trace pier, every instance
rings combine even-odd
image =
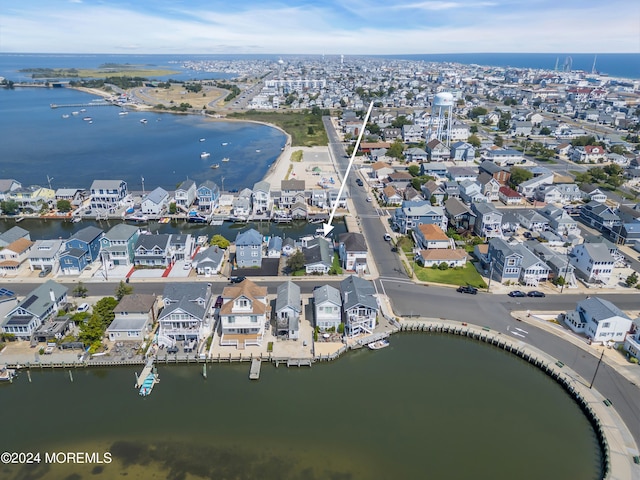
[[[147,362],[141,373],[137,375],[135,387],[139,389],[147,378],[153,371],[153,360],[152,358],[147,361]]]
[[[260,376],[261,364],[261,360],[257,359],[253,359],[251,365],[249,376],[250,380],[258,380]]]
[[[50,108],[54,109],[59,108],[64,108],[87,107],[96,107],[109,106],[113,106],[114,104],[107,102],[91,102],[87,103],[83,103],[61,104],[53,104],[55,103],[50,104]]]

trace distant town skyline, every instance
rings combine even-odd
[[[4,4],[0,15],[0,52],[77,53],[194,53],[229,54],[253,53],[296,54],[404,54],[503,52],[507,53],[550,52],[594,53],[640,53],[640,3],[623,0],[600,1],[590,0],[471,1],[329,0],[321,3],[299,0],[225,2],[201,0],[174,1],[170,0],[108,0],[34,0]]]

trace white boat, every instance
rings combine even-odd
[[[220,165],[218,164],[212,164],[210,168],[212,169],[216,169],[220,167]]]
[[[69,118],[69,114],[64,114],[63,113],[62,118]]]
[[[200,154],[200,158],[204,159],[209,158],[211,154],[208,152],[203,152]]]
[[[74,111],[73,110],[72,115],[74,115],[74,116],[79,114],[79,112],[78,111]]]
[[[389,341],[385,339],[382,339],[375,342],[371,343],[367,345],[369,349],[374,350],[376,350],[384,348],[389,346]]]
[[[256,153],[260,153],[262,151],[260,149],[256,149]]]
[[[147,119],[142,119],[141,118],[140,123],[145,124],[147,123]]]
[[[228,144],[228,142],[224,142],[220,145],[225,146],[229,145]]]
[[[4,365],[0,365],[0,381],[7,381],[12,382],[13,379],[15,375],[15,370],[13,369],[9,369]]]
[[[83,120],[86,121],[90,121],[93,119],[90,117],[84,117]]]
[[[128,115],[129,112],[125,111],[122,111],[118,113],[120,114],[118,115],[123,116]]]
[[[225,157],[220,161],[225,162],[229,162],[230,160],[230,158],[226,157]]]
[[[204,142],[205,140],[205,138],[200,138],[199,140],[200,142]]]

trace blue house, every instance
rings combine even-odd
[[[60,257],[60,266],[62,274],[69,275],[76,275],[80,273],[97,258],[100,252],[101,244],[101,239],[104,232],[100,229],[93,226],[88,226],[74,234],[65,242],[65,250]]]
[[[243,232],[238,233],[235,241],[236,249],[236,263],[238,268],[256,267],[260,267],[262,262],[262,236],[256,229],[250,229]]]
[[[503,239],[495,237],[489,240],[488,255],[491,270],[490,275],[502,283],[506,281],[512,281],[517,282],[520,276],[523,259],[523,255],[519,252],[514,251],[511,246],[506,243]]]
[[[204,212],[213,212],[217,207],[219,203],[220,191],[219,187],[213,182],[209,180],[205,180],[196,190],[196,195],[198,202],[198,210]]]
[[[103,260],[115,266],[120,265],[133,265],[135,245],[140,233],[140,229],[135,226],[122,223],[114,226],[101,238],[101,248]]]

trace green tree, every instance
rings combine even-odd
[[[511,173],[510,179],[510,183],[514,188],[523,182],[533,178],[533,174],[531,171],[518,167],[512,167],[510,171]]]
[[[370,134],[375,135],[380,135],[382,131],[379,125],[375,123],[368,123],[366,127]]]
[[[418,165],[414,164],[413,164],[408,167],[408,173],[412,175],[413,177],[417,177],[418,176],[420,171],[420,167]]]
[[[412,121],[408,119],[404,116],[400,115],[395,119],[392,122],[391,126],[395,128],[400,128],[405,125],[412,125]]]
[[[171,202],[169,205],[168,212],[169,210],[169,214],[173,214],[172,215],[177,213],[177,206],[175,202]]]
[[[118,301],[122,300],[123,296],[130,295],[133,291],[133,286],[131,286],[127,284],[123,281],[121,280],[116,288],[115,292],[115,296]]]
[[[485,116],[488,112],[486,108],[479,106],[476,107],[472,108],[469,113],[469,118],[474,119],[480,116]]]
[[[539,134],[542,135],[550,135],[551,133],[551,129],[548,127],[546,126],[541,128]]]
[[[593,167],[588,170],[588,171],[592,178],[596,181],[603,182],[607,180],[608,176],[604,169],[601,167]]]
[[[72,207],[71,202],[68,200],[61,199],[56,202],[56,207],[59,212],[65,213],[71,211]]]
[[[589,172],[585,172],[580,172],[576,173],[575,178],[575,182],[579,184],[587,183],[591,183],[593,180]]]
[[[504,139],[500,135],[496,135],[494,139],[494,144],[499,147],[503,147],[504,145]]]
[[[476,134],[478,131],[478,126],[474,124],[475,125],[471,125],[470,130],[470,131],[472,134]]]
[[[294,272],[300,270],[304,267],[304,256],[301,251],[297,251],[291,256],[287,259],[286,266],[289,272]]]
[[[502,113],[499,121],[497,126],[500,131],[507,131],[510,129],[511,123],[511,115],[509,112],[506,112]]]
[[[572,146],[579,146],[596,145],[597,143],[595,137],[591,135],[592,136],[582,136],[574,138],[571,142],[570,142]]]
[[[315,133],[314,127],[312,126],[308,126],[307,131],[307,135],[314,135]]]
[[[467,143],[471,144],[472,146],[476,148],[480,148],[481,144],[480,138],[477,135],[473,134],[472,135],[471,134],[467,140]]]
[[[622,174],[624,170],[622,167],[616,164],[608,164],[610,165],[606,165],[603,169],[607,175],[612,176],[618,176]]]
[[[617,144],[619,145],[614,145],[610,147],[610,152],[613,153],[621,155],[623,155],[628,152],[627,151],[625,147],[621,145]]]
[[[88,290],[85,286],[83,282],[79,281],[75,288],[72,291],[73,295],[77,297],[81,297],[83,298],[87,296]]]
[[[223,236],[219,234],[215,234],[211,239],[210,241],[210,245],[213,246],[218,246],[219,248],[226,249],[230,246],[230,241],[228,240]]]
[[[401,140],[395,140],[391,145],[387,151],[387,156],[398,159],[399,160],[403,160],[404,158],[403,152],[404,150],[404,145]]]
[[[15,200],[9,199],[8,200],[0,202],[0,208],[4,214],[9,215],[14,215],[18,212],[19,206],[18,204]]]
[[[628,276],[625,281],[626,286],[628,287],[632,287],[638,283],[638,276],[636,272],[634,272]]]

